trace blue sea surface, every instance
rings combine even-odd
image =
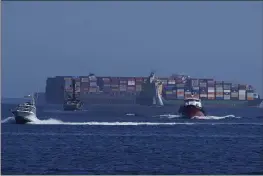
[[[143,116],[130,114],[124,115],[112,112],[88,113],[88,111],[69,113],[39,108],[37,116],[40,120],[26,125],[15,124],[9,109],[15,105],[2,104],[2,169],[2,174],[126,174],[256,174],[263,173],[263,110],[256,108],[208,108],[209,115],[206,120],[191,120],[181,119],[177,116],[167,114],[152,116]]]

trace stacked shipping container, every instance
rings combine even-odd
[[[225,82],[224,83],[224,100],[230,100],[231,98],[231,94],[230,96],[231,90],[231,85],[233,84]]]
[[[128,81],[127,92],[134,93],[136,90],[135,78],[128,78]]]
[[[231,100],[238,100],[238,96],[239,98],[238,93],[238,84],[232,84],[231,89]]]
[[[178,97],[176,87],[176,83],[174,79],[175,78],[169,78],[167,82],[167,85],[165,85],[165,90],[166,98],[169,99],[176,99]]]
[[[214,100],[215,98],[215,81],[213,79],[209,79],[208,81],[207,79],[207,87],[208,91],[207,89],[208,95],[208,99],[210,100]]]
[[[199,79],[191,79],[190,83],[191,81],[191,88],[192,94],[194,98],[199,98],[199,93],[200,95],[199,90]]]
[[[97,81],[97,77],[93,75],[91,75],[87,78],[89,78],[89,93],[96,93],[98,90]]]
[[[177,99],[184,99],[185,85],[184,83],[177,83],[176,85],[176,89],[177,93],[176,91]]]
[[[111,89],[112,93],[116,94],[120,92],[120,79],[117,77],[111,77]]]
[[[216,97],[217,100],[223,100],[224,99],[224,95],[223,92],[224,94],[223,87],[223,81],[216,81],[215,83]]]
[[[111,93],[111,78],[109,77],[104,77],[102,78],[103,84],[103,90],[102,88],[103,92],[104,92],[108,94],[109,93]]]
[[[165,78],[161,78],[159,79],[164,86],[164,92],[166,95],[166,99],[184,99],[185,97],[189,97],[193,94],[195,97],[203,99],[209,99],[211,100],[216,98],[218,100],[251,100],[255,99],[254,94],[255,94],[252,86],[242,85],[237,85],[225,82],[219,81],[216,82],[212,79],[190,79],[180,75],[175,77]],[[137,77],[135,78],[131,77],[127,78],[123,77],[98,77],[99,79],[95,76],[84,76],[80,78],[82,79],[74,78],[76,81],[76,90],[77,98],[79,93],[83,94],[87,94],[94,93],[98,92],[98,84],[102,93],[108,93],[119,94],[120,92],[125,95],[130,94],[134,94],[142,91],[142,85],[145,79],[148,79],[144,77]],[[61,77],[61,82],[63,82],[64,97],[72,96],[73,87],[72,89],[72,77],[68,76],[64,77]],[[48,92],[50,92],[48,88]]]
[[[121,78],[120,78],[119,82],[120,80],[120,92],[126,92],[127,90],[127,83],[128,85],[127,79]]]
[[[246,100],[246,87],[248,86],[244,85],[239,85],[238,91],[239,90],[238,92],[239,100]]]
[[[207,80],[205,79],[200,79],[199,83],[200,91],[200,98],[203,99],[207,99],[208,95]]]

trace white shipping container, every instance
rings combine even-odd
[[[246,90],[239,90],[239,94],[244,95],[246,94]]]
[[[168,80],[168,84],[172,84],[172,85],[177,83],[174,81],[176,80]]]
[[[232,91],[228,90],[225,90],[224,88],[224,92],[226,92],[230,93]]]
[[[128,80],[128,86],[132,86],[135,85],[135,81],[132,81]]]

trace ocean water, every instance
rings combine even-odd
[[[117,112],[117,108],[111,111],[91,112],[87,111],[72,113],[62,112],[58,109],[39,108],[37,116],[38,120],[26,125],[15,124],[9,110],[13,105],[2,104],[2,139],[1,143],[2,157],[2,174],[258,174],[263,173],[263,110],[255,108],[207,108],[209,115],[201,120],[186,120],[171,114],[160,114],[145,116],[135,115],[131,112],[125,115]]]

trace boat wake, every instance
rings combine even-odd
[[[86,122],[65,122],[57,119],[49,118],[51,119],[43,120],[37,119],[32,119],[32,121],[26,124],[29,125],[81,125],[100,126],[166,126],[185,125],[263,125],[263,123],[237,123],[239,122],[230,123],[224,122],[226,123],[222,123],[214,122],[216,123],[210,122],[164,122],[98,122],[94,121]],[[15,123],[15,121],[14,117],[9,117],[3,120],[2,119],[2,123]]]
[[[225,116],[197,116],[192,119],[201,120],[220,120],[230,118],[234,118],[238,119],[242,117],[237,117],[234,115],[227,115]],[[179,118],[177,119],[183,118],[183,117],[179,115],[165,114],[164,115],[154,116],[153,117],[168,118],[168,119]]]
[[[1,123],[8,123],[13,124],[11,123],[16,123],[15,120],[15,118],[11,116],[12,117],[7,117],[6,119],[2,120],[1,119]]]

